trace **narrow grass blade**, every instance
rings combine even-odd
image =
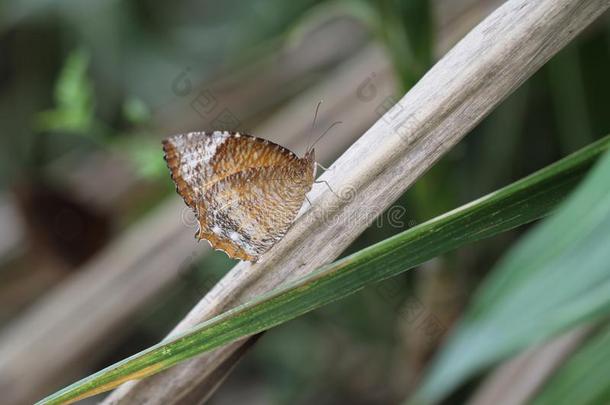
[[[610,373],[610,327],[606,326],[592,338],[567,361],[545,385],[539,395],[533,400],[533,405],[577,404],[584,405],[606,404],[610,402],[610,381],[608,377]]]
[[[267,329],[358,291],[368,285],[399,274],[438,255],[472,242],[498,234],[546,215],[576,186],[594,162],[610,145],[609,136],[554,164],[502,189],[329,265],[322,267],[308,276],[214,318],[173,339],[156,345],[88,377],[42,400],[39,404],[54,404],[67,403],[109,390],[128,380],[146,377],[196,355],[235,340]]]

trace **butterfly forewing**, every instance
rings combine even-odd
[[[178,192],[183,198],[188,206],[194,209],[196,201],[203,197],[206,189],[216,182],[227,176],[252,167],[260,167],[286,165],[298,159],[292,152],[278,145],[263,139],[253,137],[249,135],[223,131],[215,131],[211,133],[197,132],[175,135],[164,141],[163,146],[167,163]]]

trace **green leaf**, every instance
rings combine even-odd
[[[316,19],[309,18],[314,21],[323,18],[329,19],[333,16],[340,15],[348,15],[358,20],[372,32],[384,45],[392,62],[399,79],[401,89],[406,90],[413,86],[426,71],[433,61],[433,38],[434,26],[431,2],[427,0],[412,0],[408,1],[394,0],[336,0],[322,3],[316,7],[311,15],[315,15]]]
[[[387,49],[401,83],[402,90],[406,90],[413,86],[426,71],[432,62],[433,52],[433,25],[432,8],[429,0],[413,0],[409,1],[393,0],[368,1],[377,10],[378,19],[374,27],[374,32],[380,37]]]
[[[39,113],[37,117],[37,129],[41,131],[60,131],[85,135],[89,135],[94,117],[94,103],[93,86],[86,74],[89,64],[89,54],[81,48],[70,53],[63,66],[55,87],[55,101],[56,105],[54,109]]]
[[[582,347],[557,371],[545,385],[542,391],[533,402],[533,405],[575,404],[586,405],[605,404],[610,403],[610,364],[610,327],[607,326],[599,332]]]
[[[245,336],[260,332],[360,290],[366,286],[399,274],[445,252],[475,241],[498,234],[548,214],[575,186],[600,154],[610,146],[610,136],[526,178],[459,208],[331,264],[322,267],[306,277],[207,321],[183,334],[154,346],[86,378],[42,400],[40,404],[56,404],[83,398],[111,389],[127,380],[148,376],[194,356]]]
[[[151,113],[148,107],[142,99],[135,97],[129,97],[123,104],[123,115],[130,123],[135,124],[143,124],[149,121],[151,117]]]
[[[113,147],[119,152],[128,156],[134,168],[139,176],[146,179],[155,179],[162,178],[166,179],[167,167],[164,161],[159,158],[159,142],[152,137],[145,133],[138,134],[135,133],[117,137],[118,140],[113,143]]]
[[[413,399],[413,403],[435,403],[470,377],[494,363],[530,345],[539,343],[571,327],[607,314],[610,308],[610,154],[606,154],[588,178],[552,218],[542,224],[520,241],[516,247],[501,261],[475,297],[460,326],[440,354],[423,386]]]

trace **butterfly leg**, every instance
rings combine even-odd
[[[317,180],[313,182],[316,183],[324,183],[328,188],[335,196],[339,197],[334,191],[331,187],[327,181],[323,180]]]
[[[324,166],[317,162],[315,162],[317,166],[318,166],[324,170],[325,171],[326,171],[329,169],[325,167]]]
[[[312,206],[312,204],[308,197],[306,196],[308,195],[305,195],[305,199],[306,199],[310,206]]]

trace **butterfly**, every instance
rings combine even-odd
[[[199,226],[195,238],[207,240],[213,248],[223,251],[231,258],[255,262],[285,235],[298,213],[314,183],[316,170],[315,153],[312,145],[302,157],[281,146],[267,140],[238,132],[216,131],[210,133],[196,132],[174,135],[163,141],[164,157],[178,193],[195,213]]]

